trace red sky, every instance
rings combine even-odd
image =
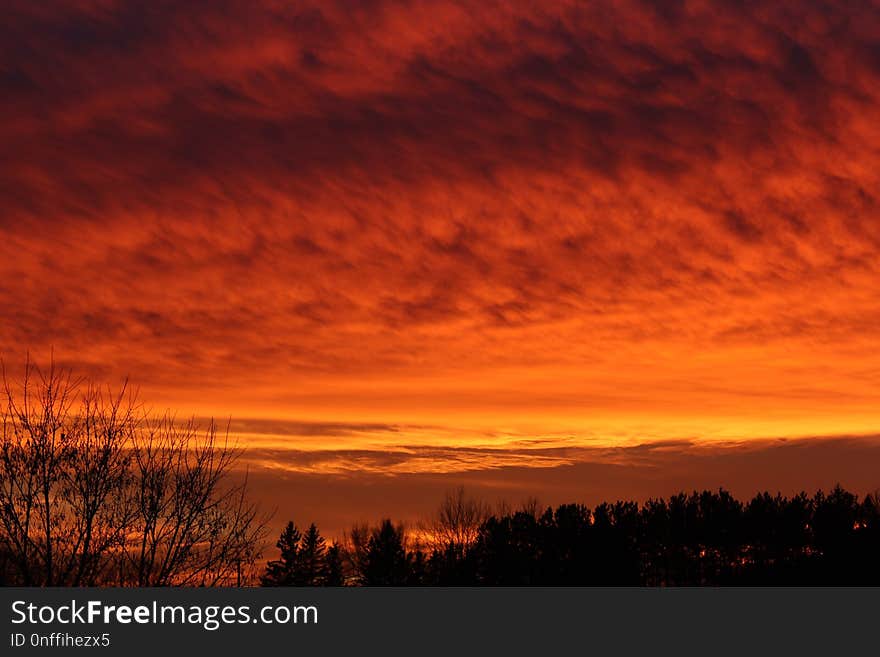
[[[366,500],[357,513],[415,514],[414,499],[457,480],[508,494],[577,499],[670,493],[669,486],[724,485],[750,493],[755,486],[880,485],[868,468],[880,420],[880,6],[876,1],[828,2],[258,2],[254,0],[207,3],[11,0],[0,27],[0,351],[12,367],[28,349],[110,382],[129,374],[149,403],[186,414],[231,416],[280,511],[335,523],[351,494]],[[640,460],[639,444],[663,459]]]

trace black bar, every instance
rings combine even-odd
[[[2,655],[78,649],[71,643],[97,643],[101,654],[137,655],[186,654],[204,650],[209,654],[299,654],[311,649],[326,654],[412,655],[417,654],[485,655],[624,654],[812,654],[823,651],[846,656],[872,647],[878,589],[784,588],[667,589],[533,588],[183,589],[0,589],[3,621]],[[58,610],[66,621],[74,604],[84,622],[65,624],[20,622],[32,604],[32,612],[48,621]],[[188,622],[180,623],[180,610],[166,611],[164,623],[156,622],[162,607],[184,607]],[[280,622],[287,614],[276,607],[294,608],[296,621]],[[240,616],[240,607],[248,607],[248,616],[261,615],[271,623]],[[234,609],[227,624],[220,617],[224,605]],[[87,622],[89,601],[97,609],[93,622]],[[137,615],[143,622],[120,622],[119,613],[124,621]],[[109,609],[120,605],[130,606],[132,612]],[[41,640],[52,647],[33,647]]]

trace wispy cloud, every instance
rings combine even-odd
[[[875,431],[880,390],[878,335],[880,140],[876,121],[880,75],[876,2],[557,3],[455,2],[287,3],[232,0],[218,4],[68,0],[48,6],[18,0],[6,3],[0,34],[0,206],[0,342],[8,361],[27,348],[45,355],[52,345],[63,360],[106,378],[132,374],[150,400],[210,415],[336,418],[342,424],[436,425],[453,422],[557,430],[577,420],[581,434],[648,429],[668,437],[718,431],[750,436]]]
[[[687,440],[607,449],[538,450],[530,452],[439,450],[398,450],[393,453],[301,453],[294,450],[256,456],[257,461],[247,462],[254,491],[270,508],[276,508],[275,521],[279,526],[291,517],[298,522],[317,522],[332,535],[340,536],[357,520],[375,521],[380,515],[389,513],[412,524],[433,512],[447,490],[463,484],[469,493],[492,503],[504,501],[514,506],[532,496],[546,506],[575,501],[591,505],[607,500],[623,499],[643,501],[651,497],[667,497],[680,491],[724,488],[743,498],[765,490],[788,495],[832,488],[837,482],[863,495],[880,488],[876,465],[880,456],[880,436],[827,436],[792,440],[761,440],[738,444],[708,445]],[[269,457],[263,468],[262,457]]]

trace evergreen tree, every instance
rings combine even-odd
[[[313,522],[309,527],[301,542],[298,553],[294,577],[294,583],[298,586],[323,586],[326,575],[326,541],[320,534],[315,524]]]
[[[384,519],[379,527],[373,530],[368,543],[365,558],[364,571],[362,575],[365,584],[372,586],[401,586],[407,583],[409,572],[409,566],[404,546],[404,533],[402,527],[395,527],[389,519]]]
[[[831,491],[785,497],[764,492],[743,503],[724,490],[682,493],[640,504],[630,501],[604,502],[592,509],[572,503],[539,514],[535,507],[515,512],[501,510],[478,525],[473,542],[437,541],[428,552],[413,544],[408,552],[403,527],[384,519],[378,527],[359,525],[352,530],[344,547],[336,543],[328,547],[313,524],[303,537],[290,522],[277,543],[282,557],[267,564],[263,585],[344,586],[344,571],[356,575],[350,582],[370,586],[493,585],[634,585],[719,586],[735,584],[758,585],[876,585],[880,580],[880,495],[869,495],[862,500],[838,486]],[[0,550],[0,582],[3,560]]]
[[[325,572],[324,585],[336,587],[344,586],[344,576],[341,549],[338,543],[334,542],[327,550],[325,558]]]
[[[280,559],[268,562],[265,573],[261,579],[262,586],[290,586],[295,585],[300,547],[301,534],[291,520],[282,532],[276,545],[281,550]]]

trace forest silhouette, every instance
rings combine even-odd
[[[499,586],[528,585],[693,586],[738,585],[880,585],[880,499],[876,493],[862,498],[841,488],[790,497],[764,492],[742,502],[725,490],[679,493],[667,499],[605,502],[592,507],[572,503],[544,509],[533,499],[514,511],[503,503],[494,508],[460,489],[449,491],[433,515],[408,528],[387,518],[374,525],[356,524],[339,540],[329,544],[314,523],[302,530],[289,520],[276,543],[277,558],[264,561],[268,519],[251,499],[246,476],[232,467],[240,453],[212,423],[201,429],[192,421],[178,422],[172,415],[152,416],[145,413],[126,385],[116,392],[100,389],[53,365],[44,371],[28,363],[21,380],[9,381],[4,370],[0,422],[0,584],[31,586]]]
[[[296,574],[314,570],[310,549],[297,550],[295,526],[291,522],[279,540],[280,559],[269,563],[262,585],[305,584],[384,586],[577,586],[870,585],[880,584],[880,502],[875,494],[862,499],[838,486],[831,491],[787,497],[763,492],[743,503],[724,490],[680,493],[667,499],[651,499],[641,505],[631,501],[604,502],[592,508],[577,503],[539,510],[534,501],[515,511],[490,512],[484,504],[467,497],[462,489],[449,493],[432,521],[410,532],[386,519],[373,528],[358,526],[326,556],[326,572],[346,573],[341,582],[338,576],[312,580]],[[467,510],[481,509],[478,515]]]

